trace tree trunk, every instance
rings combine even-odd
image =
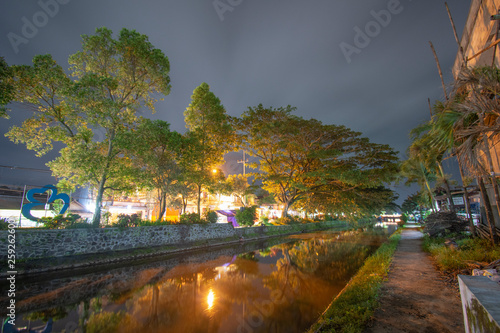
[[[183,207],[182,209],[184,215],[186,212],[188,200],[183,195],[182,199],[182,203]]]
[[[100,183],[99,181],[98,192],[96,197],[95,208],[94,213],[92,221],[92,225],[97,228],[98,228],[100,224],[102,200],[104,191],[104,187],[106,180],[106,172],[101,178]]]
[[[465,185],[464,178],[465,178],[461,164],[459,161],[458,165],[462,182],[462,186],[464,193],[464,197],[466,205],[466,214],[469,221],[469,225],[472,236],[475,236],[475,228],[473,220],[472,215],[469,197],[468,193],[467,188]]]
[[[96,199],[96,206],[93,218],[92,223],[94,227],[99,227],[100,223],[101,215],[101,210],[102,200],[105,188],[105,184],[107,180],[107,176],[110,165],[110,161],[113,151],[113,141],[115,134],[113,130],[109,133],[108,142],[108,149],[106,159],[106,164],[98,186],[98,193]]]
[[[201,204],[201,195],[202,185],[200,184],[196,185],[198,186],[198,190],[197,207],[197,212],[198,216],[202,217],[201,216],[201,209],[200,211]]]
[[[495,245],[495,241],[494,224],[494,220],[491,206],[487,192],[482,177],[479,177],[479,184],[483,202],[484,202],[485,212],[486,210],[486,216],[490,232],[490,240],[492,245]]]
[[[289,199],[284,203],[284,207],[282,213],[282,217],[288,217],[288,211],[293,204],[296,200],[296,198],[291,198],[293,199]]]
[[[439,172],[440,170],[441,175],[443,178],[443,180],[449,203],[449,209],[452,211],[450,212],[454,212],[456,211],[455,207],[451,193],[449,183],[445,176],[442,166],[441,162],[438,162]]]
[[[287,217],[288,217],[288,215],[289,203],[287,202],[285,202],[284,205],[282,212],[282,218]]]
[[[434,204],[435,200],[433,195],[432,192],[432,191],[428,182],[426,178],[425,180],[425,184],[429,194],[430,195],[431,207],[432,212],[436,212]]]
[[[485,150],[485,155],[488,163],[489,175],[490,181],[494,191],[495,196],[495,200],[497,208],[497,213],[500,214],[500,195],[499,191],[498,186],[494,172],[493,164],[491,154],[489,149],[489,145],[487,135],[483,133],[483,142]],[[480,121],[481,125],[484,126],[484,115],[481,113],[478,114]],[[494,234],[494,238],[496,239],[496,234]]]
[[[160,205],[159,210],[159,214],[157,219],[156,222],[160,223],[166,210],[166,191],[164,191],[162,190],[159,197],[159,203]]]

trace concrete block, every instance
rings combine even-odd
[[[465,327],[467,333],[500,333],[500,285],[496,283],[484,276],[476,276],[458,275],[459,284],[463,310]]]

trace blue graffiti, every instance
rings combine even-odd
[[[54,201],[59,199],[63,201],[64,204],[59,214],[64,214],[69,207],[70,199],[68,195],[64,193],[57,194],[57,188],[53,185],[46,185],[41,188],[34,188],[28,191],[26,195],[27,200],[31,202],[27,204],[24,204],[21,211],[23,216],[33,221],[37,221],[40,219],[31,215],[31,211],[35,206],[45,205],[45,202],[41,202],[34,198],[34,194],[42,194],[50,190],[51,194],[48,199],[47,203],[53,203]]]

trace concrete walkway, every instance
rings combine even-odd
[[[402,233],[402,237],[395,253],[389,274],[388,281],[383,285],[380,295],[380,306],[375,312],[374,318],[369,324],[366,333],[414,332],[438,333],[455,332],[465,332],[459,292],[445,284],[432,264],[430,257],[421,249],[423,234],[415,228],[405,228]]]

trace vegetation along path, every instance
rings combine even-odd
[[[422,233],[416,229],[408,228],[403,230],[400,242],[394,255],[387,282],[381,287],[379,302],[379,306],[376,310],[372,321],[368,323],[365,333],[416,332],[437,332],[441,333],[450,332],[465,332],[460,297],[459,293],[443,281],[434,267],[430,258],[422,249]]]

